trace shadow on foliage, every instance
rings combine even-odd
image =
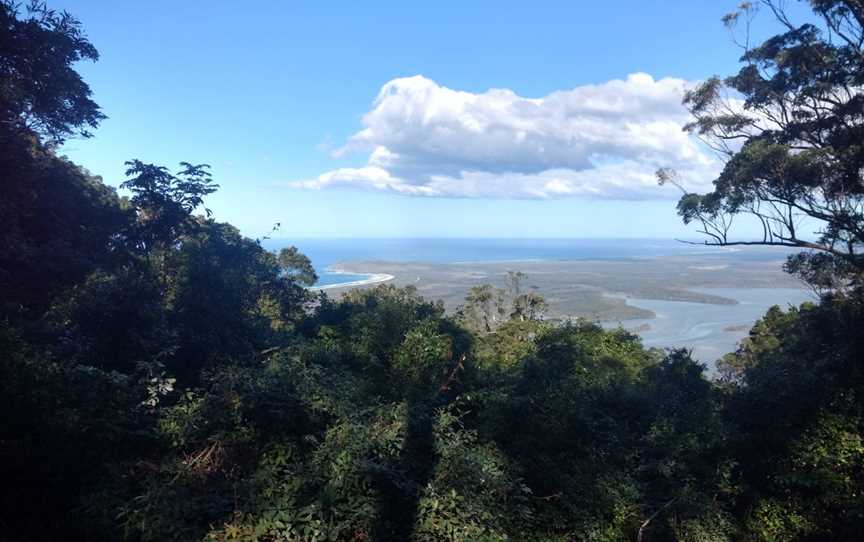
[[[381,480],[381,496],[379,502],[377,523],[373,531],[375,540],[411,540],[418,519],[419,503],[423,491],[433,475],[438,459],[435,453],[433,428],[436,403],[428,401],[409,401],[406,424],[407,428],[395,475]]]

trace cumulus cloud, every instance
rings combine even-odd
[[[492,89],[480,94],[454,90],[421,76],[395,79],[383,85],[370,111],[363,116],[363,128],[332,154],[337,158],[353,153],[369,153],[366,166],[328,171],[315,178],[292,182],[292,186],[315,189],[334,187],[359,187],[416,196],[534,198],[585,197],[615,199],[636,199],[678,197],[673,187],[658,187],[653,174],[658,167],[675,167],[687,189],[705,190],[719,170],[720,164],[707,149],[681,129],[689,117],[680,100],[691,83],[677,78],[656,79],[639,72],[622,79],[555,92],[541,98],[524,98],[507,89]]]

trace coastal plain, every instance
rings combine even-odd
[[[802,283],[782,270],[787,253],[778,251],[731,251],[722,253],[598,260],[539,260],[439,263],[392,261],[346,261],[333,266],[341,272],[370,274],[369,281],[327,288],[328,295],[337,298],[350,289],[372,287],[382,282],[399,286],[413,285],[425,299],[442,301],[450,313],[460,306],[471,287],[486,283],[504,289],[508,271],[520,271],[527,274],[523,287],[536,289],[550,304],[545,319],[557,321],[584,318],[601,323],[605,327],[622,327],[639,335],[646,346],[686,348],[714,374],[716,360],[735,349],[754,323],[772,304],[784,308],[817,298]]]
[[[599,321],[621,321],[650,318],[655,315],[651,310],[628,304],[627,299],[691,302],[719,305],[736,305],[737,299],[699,290],[716,288],[799,289],[803,287],[799,280],[781,271],[785,256],[777,253],[776,258],[742,258],[736,251],[723,254],[652,257],[611,260],[582,260],[566,261],[532,260],[492,262],[427,263],[423,262],[371,261],[341,262],[334,267],[341,271],[394,277],[386,282],[400,286],[412,285],[428,300],[442,300],[449,311],[462,304],[469,288],[485,283],[504,288],[508,271],[520,271],[526,274],[525,286],[536,289],[550,303],[547,318],[560,319],[581,317]],[[357,284],[328,289],[329,295],[337,297]]]

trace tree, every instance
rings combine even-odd
[[[12,0],[1,0],[0,5],[0,123],[4,130],[31,131],[56,144],[73,135],[90,136],[88,129],[95,128],[105,117],[91,98],[91,89],[71,66],[82,59],[96,61],[99,56],[94,46],[89,42],[78,21],[66,12],[61,13],[48,9],[43,1],[33,0],[28,3],[22,16],[19,3]]]
[[[30,134],[10,132],[0,127],[0,214],[4,223],[0,229],[0,316],[33,318],[42,314],[59,293],[79,282],[96,269],[113,265],[120,256],[118,236],[130,223],[129,213],[121,208],[120,201],[113,189],[71,162],[56,156]]]
[[[819,305],[809,304],[783,312],[775,306],[755,325],[738,350],[724,359],[724,372],[734,394],[730,395],[726,410],[741,492],[738,505],[745,509],[746,529],[760,535],[752,538],[763,540],[779,539],[838,540],[854,539],[864,526],[864,497],[858,489],[864,482],[864,443],[861,436],[864,423],[864,373],[861,362],[864,351],[861,329],[864,324],[864,305],[860,299],[826,298]]]
[[[278,255],[278,259],[283,274],[298,283],[307,286],[312,286],[317,282],[318,278],[309,258],[303,254],[302,255],[296,247],[293,246],[281,249]]]
[[[548,306],[544,298],[537,292],[535,287],[530,288],[527,292],[523,292],[522,283],[527,277],[526,273],[515,271],[508,271],[507,284],[507,291],[511,298],[511,311],[510,318],[522,321],[529,320],[537,320],[541,319]]]
[[[166,167],[145,163],[136,159],[126,162],[128,178],[120,187],[129,190],[133,195],[130,201],[136,212],[138,221],[130,237],[135,248],[146,254],[158,247],[164,248],[176,242],[180,235],[193,229],[196,223],[191,216],[198,207],[203,205],[203,197],[216,191],[219,186],[213,183],[208,164],[193,165],[187,162],[180,162],[181,169],[175,177]],[[209,218],[211,211],[205,207],[205,213]]]
[[[503,315],[503,292],[488,284],[484,284],[470,289],[466,297],[466,303],[464,311],[471,325],[484,332],[489,333],[497,326],[497,322],[500,316]]]
[[[165,286],[164,301],[173,330],[177,337],[177,352],[166,364],[173,373],[187,382],[195,382],[202,369],[225,363],[253,363],[261,351],[279,344],[285,333],[290,333],[296,322],[304,317],[303,306],[310,294],[290,277],[281,274],[281,267],[274,254],[266,250],[253,240],[243,237],[236,228],[228,224],[201,219],[193,232],[180,236],[177,247],[167,251],[159,265],[153,265]]]
[[[548,305],[542,295],[539,294],[533,289],[521,294],[513,300],[513,310],[511,314],[511,318],[517,318],[521,321],[530,320],[538,320],[542,318],[548,307]]]
[[[476,331],[483,333],[490,333],[496,330],[509,319],[523,322],[527,320],[540,320],[547,309],[548,305],[543,297],[536,292],[536,288],[532,287],[529,291],[523,291],[522,281],[528,276],[524,273],[516,271],[508,271],[505,289],[496,288],[489,284],[479,285],[470,289],[465,299],[466,303],[461,309],[461,314],[466,325]],[[509,315],[508,312],[508,298],[509,300]]]
[[[749,47],[749,35],[744,41],[743,66],[736,75],[722,79],[715,76],[685,95],[684,103],[695,118],[685,129],[700,136],[726,160],[724,169],[708,194],[685,193],[677,205],[684,222],[698,224],[709,245],[760,245],[794,247],[808,250],[789,259],[786,268],[819,287],[830,288],[860,284],[864,271],[864,91],[864,4],[856,0],[810,0],[819,23],[793,24],[781,0],[742,3],[739,11],[723,18],[730,29],[743,20],[750,21],[759,6],[766,7],[783,27],[783,32],[754,47]],[[734,220],[739,214],[754,217],[762,227],[761,240],[738,240],[730,237]],[[658,170],[659,182],[681,186],[673,170]],[[807,228],[816,226],[815,239]]]
[[[507,292],[512,300],[520,296],[522,292],[522,283],[527,276],[526,274],[520,271],[514,271],[510,270],[507,272],[506,285]]]
[[[97,60],[98,54],[72,16],[47,9],[43,2],[32,1],[21,11],[19,2],[0,0],[0,215],[4,218],[0,232],[0,290],[3,294],[0,304],[0,316],[39,316],[58,292],[77,282],[116,255],[115,236],[127,221],[114,191],[79,167],[53,153],[52,146],[75,134],[86,136],[104,117],[90,97],[90,90],[72,66],[81,59]]]

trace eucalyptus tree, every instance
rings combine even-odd
[[[713,77],[686,94],[683,102],[695,119],[685,127],[718,152],[726,164],[708,194],[685,193],[677,205],[684,222],[697,224],[708,245],[762,245],[800,248],[806,250],[789,258],[786,268],[817,287],[833,289],[861,283],[864,272],[864,83],[864,4],[859,0],[809,0],[815,18],[802,24],[793,21],[783,0],[746,1],[723,21],[733,31],[744,26],[742,65],[738,73],[725,78]],[[750,46],[749,24],[760,8],[776,19],[783,30],[756,46]],[[740,215],[752,216],[761,226],[761,237],[754,239],[734,237],[735,218]],[[682,187],[673,169],[658,170],[658,181]]]
[[[481,332],[490,333],[497,327],[504,314],[504,291],[488,284],[484,284],[470,288],[465,300],[464,312],[468,319],[468,326]]]

